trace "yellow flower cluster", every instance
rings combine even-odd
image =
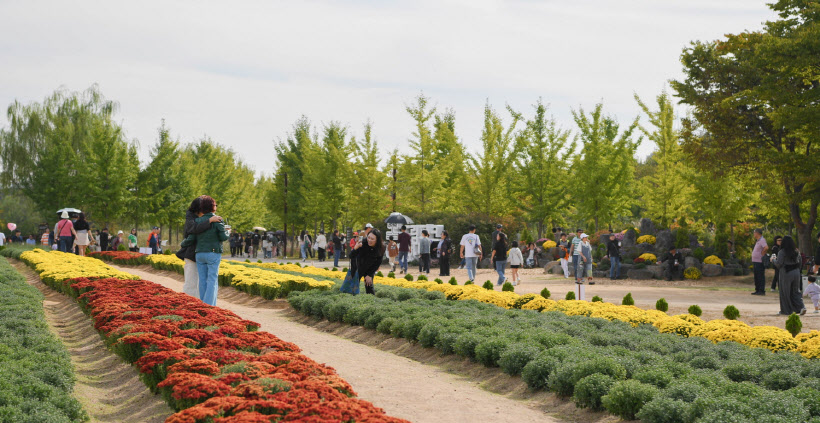
[[[305,277],[274,272],[257,268],[261,267],[270,267],[257,265],[253,267],[233,261],[224,261],[220,264],[219,273],[220,284],[233,286],[240,290],[269,299],[285,296],[292,291],[301,291],[314,289],[327,290],[331,289],[334,283],[328,280],[319,280],[309,277]],[[151,255],[146,259],[155,267],[181,272],[184,264],[177,256]],[[299,266],[290,265],[299,270]]]
[[[721,259],[715,255],[711,255],[707,257],[702,261],[706,264],[710,264],[723,266],[724,265]]]
[[[690,279],[694,280],[701,279],[702,275],[701,271],[694,267],[688,267],[690,268],[686,268],[684,272],[684,276],[686,279]]]
[[[641,255],[638,257],[644,259],[645,262],[653,264],[657,262],[657,257],[653,254],[649,253],[645,253]]]
[[[652,235],[643,235],[639,237],[638,237],[636,242],[639,244],[642,243],[655,244],[656,242],[656,237]]]
[[[39,274],[42,281],[48,285],[54,287],[65,280],[82,277],[89,278],[116,278],[136,281],[139,277],[115,269],[100,260],[57,251],[47,251],[39,249],[35,249],[21,254],[20,259],[35,270]]]
[[[798,345],[797,350],[804,356],[808,358],[816,358],[820,357],[820,331],[814,330],[808,333],[799,333],[794,339]]]
[[[557,244],[555,241],[551,240],[548,240],[543,243],[542,247],[546,250],[557,246]]]

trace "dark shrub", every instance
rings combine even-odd
[[[602,398],[602,404],[609,412],[626,420],[633,420],[642,407],[651,400],[658,394],[658,390],[654,386],[645,384],[635,380],[618,381],[612,386],[608,394]]]

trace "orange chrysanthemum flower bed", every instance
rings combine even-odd
[[[109,346],[119,355],[139,368],[143,381],[155,392],[160,392],[177,413],[166,419],[168,423],[233,422],[330,422],[345,421],[368,422],[405,422],[400,419],[386,416],[383,410],[366,401],[356,399],[352,387],[330,367],[316,362],[301,354],[298,346],[281,340],[270,333],[257,331],[259,325],[241,318],[230,311],[211,306],[148,281],[137,280],[77,278],[66,282],[80,294],[78,301],[90,315]]]

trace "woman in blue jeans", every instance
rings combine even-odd
[[[196,263],[199,276],[199,295],[201,300],[207,304],[214,306],[216,305],[218,286],[218,272],[223,250],[222,243],[229,238],[222,222],[212,222],[210,228],[200,234],[191,234],[180,244],[183,248],[196,243]],[[208,220],[214,216],[217,206],[213,198],[206,196],[201,196],[200,210],[199,217],[194,221],[198,223]]]
[[[505,268],[507,260],[507,239],[506,235],[499,231],[497,235],[497,239],[492,252],[491,260],[494,262],[496,270],[499,276],[497,283],[497,285],[502,285],[506,279],[505,274]]]

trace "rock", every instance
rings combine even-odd
[[[646,270],[651,272],[653,276],[654,279],[659,279],[657,280],[663,279],[663,267],[659,265],[647,265]]]
[[[725,276],[736,276],[737,272],[742,274],[742,267],[738,264],[728,264],[723,267],[722,275]]]
[[[608,278],[609,276],[609,272],[607,271],[599,271],[595,270],[597,271],[593,271],[593,277],[597,279],[604,278]]]
[[[637,235],[636,231],[634,229],[630,228],[626,233],[624,236],[622,243],[622,247],[632,247],[636,245]]]
[[[627,276],[629,279],[642,280],[649,280],[653,279],[654,275],[650,270],[644,269],[632,269],[627,272]]]
[[[550,261],[544,266],[545,272],[546,273],[558,274],[562,274],[564,272],[563,271],[560,265],[560,261]]]
[[[667,230],[662,230],[657,233],[656,238],[655,248],[661,255],[669,251],[669,249],[674,245],[675,239],[671,231]]]
[[[599,237],[599,245],[603,245],[605,246],[608,244],[609,240],[609,234],[601,234]]]
[[[558,248],[557,246],[549,249],[547,253],[547,257],[546,258],[550,260],[556,260],[554,259],[558,258]]]
[[[490,257],[488,257],[481,260],[478,265],[479,268],[494,268],[491,260]]]
[[[636,245],[637,250],[638,248],[638,256],[648,252],[653,253],[655,249],[653,245],[648,243],[643,243]]]
[[[633,269],[634,265],[635,264],[627,263],[621,263],[620,268],[620,272],[622,276],[626,274],[629,270]]]
[[[640,221],[639,228],[641,232],[641,235],[655,235],[657,231],[654,224],[650,218],[642,218]]]
[[[693,250],[700,247],[701,246],[698,240],[698,239],[697,235],[693,234],[689,234],[689,247]]]
[[[702,263],[696,258],[692,256],[691,256],[684,258],[684,269],[686,269],[692,267],[699,269],[697,270],[702,270]]]
[[[723,273],[723,267],[719,265],[709,264],[703,264],[702,269],[702,275],[705,277],[710,277],[721,276]]]

